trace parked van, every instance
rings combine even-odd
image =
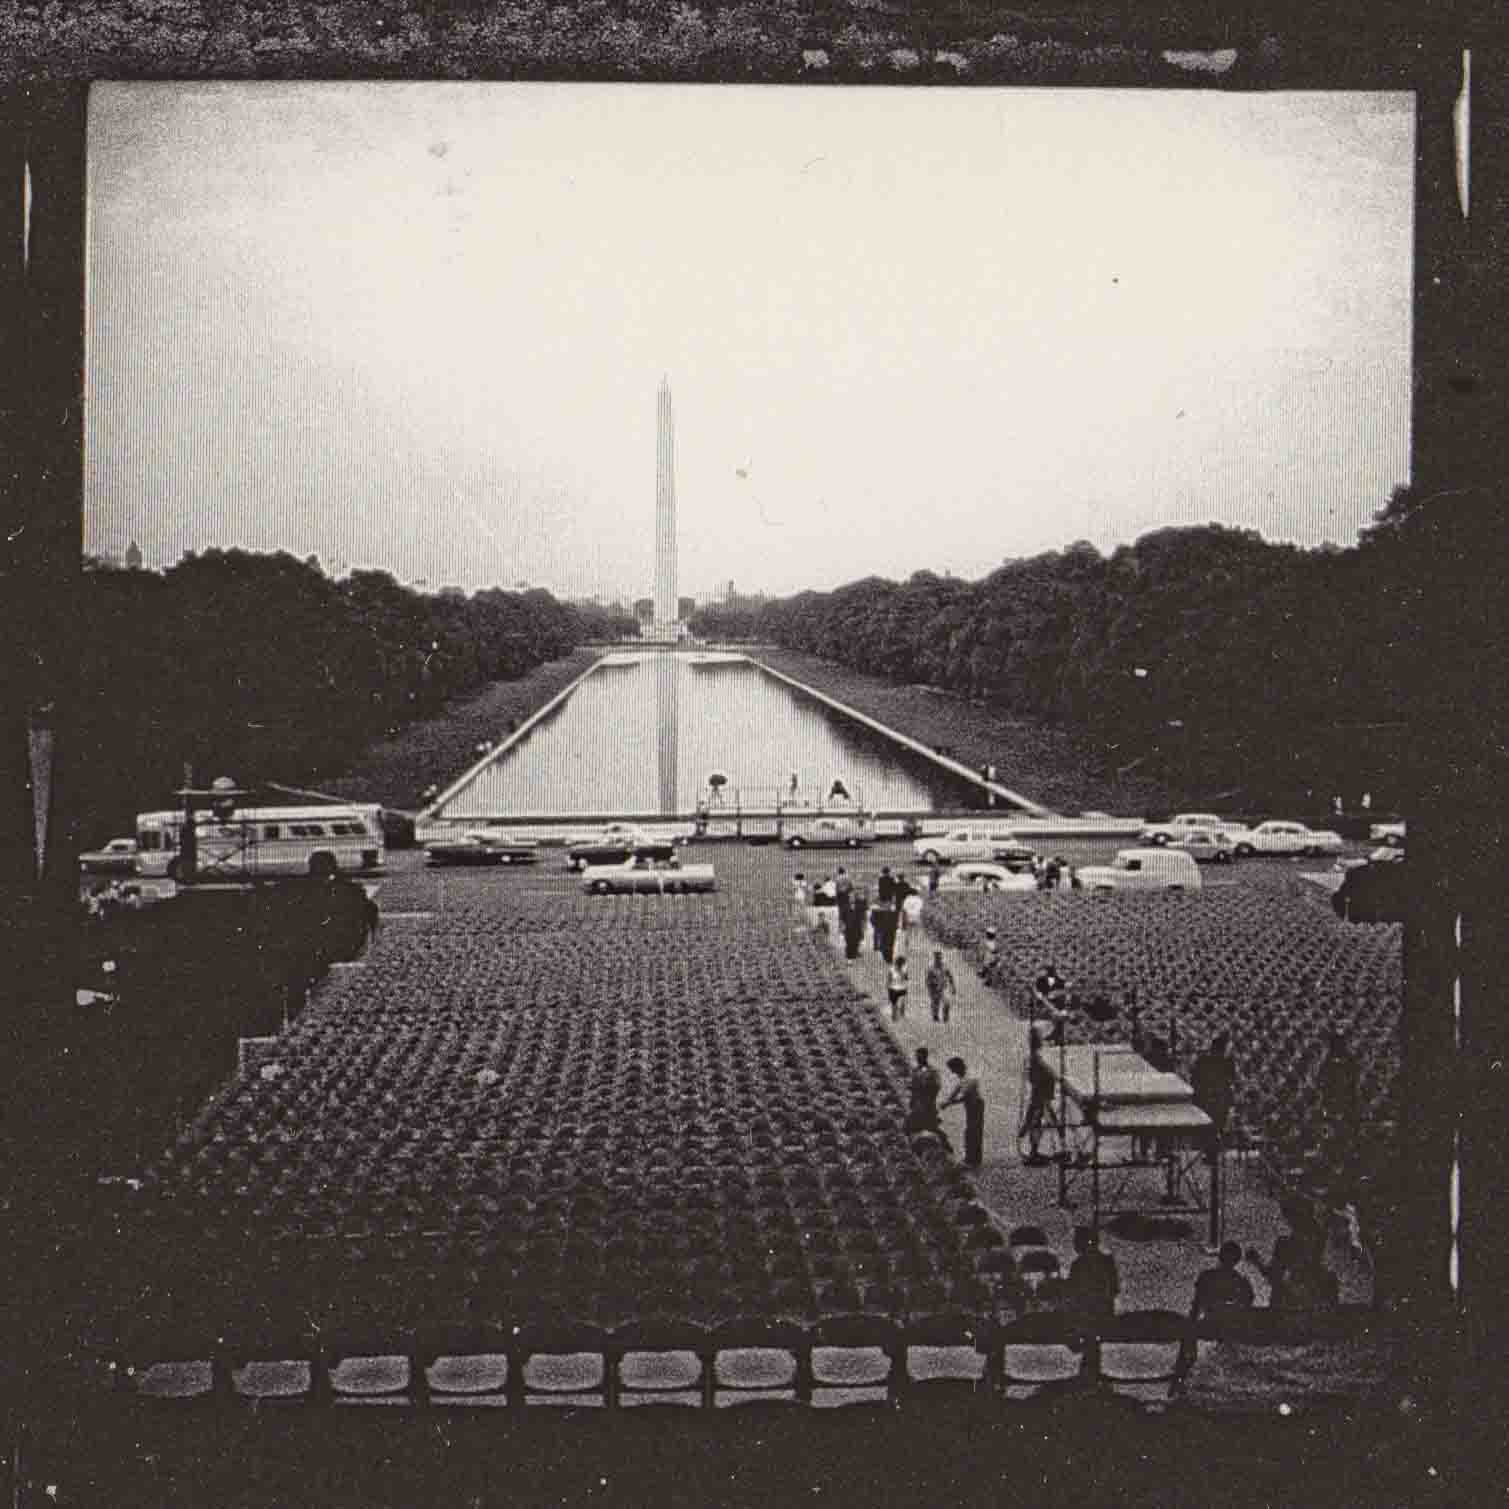
[[[1202,877],[1192,854],[1175,849],[1150,847],[1119,851],[1111,865],[1085,867],[1078,872],[1082,888],[1093,891],[1139,891],[1146,890],[1197,891],[1202,889]]]

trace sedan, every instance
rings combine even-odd
[[[715,891],[716,887],[714,867],[709,864],[680,865],[656,863],[640,856],[621,864],[589,867],[582,874],[582,886],[588,893],[598,895],[638,893],[667,894]]]
[[[1197,862],[1222,864],[1230,862],[1237,851],[1236,842],[1230,833],[1216,829],[1193,829],[1167,845],[1170,849],[1181,850],[1191,855]]]
[[[83,852],[79,857],[80,868],[85,872],[92,874],[135,874],[139,847],[136,838],[117,838],[111,840],[100,850]]]
[[[426,864],[433,866],[464,865],[502,865],[534,862],[538,857],[538,840],[517,838],[506,834],[484,831],[464,833],[453,840],[436,841],[426,845]]]
[[[808,847],[857,847],[874,842],[874,833],[852,818],[817,818],[802,825],[799,831],[790,834],[785,838],[786,847],[793,849]]]
[[[1340,852],[1343,846],[1342,836],[1330,830],[1313,830],[1298,822],[1270,819],[1240,837],[1235,851],[1240,857],[1254,854],[1315,855]]]
[[[568,848],[568,864],[573,870],[584,871],[590,866],[609,866],[620,865],[633,858],[640,857],[666,862],[674,856],[676,842],[670,838],[652,838],[636,830],[625,830],[600,836],[595,840],[571,844]]]
[[[939,890],[969,890],[989,893],[1000,892],[1031,893],[1037,891],[1037,881],[1031,873],[1016,873],[1006,865],[979,861],[969,861],[961,864],[941,876],[939,882]]]

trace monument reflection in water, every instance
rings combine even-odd
[[[675,815],[677,811],[678,785],[679,708],[677,656],[660,655],[655,657],[653,665],[656,695],[656,740],[658,787],[658,814]]]
[[[793,774],[805,795],[822,794],[838,778],[873,811],[928,811],[961,806],[968,796],[959,784],[926,760],[768,675],[747,659],[698,662],[683,654],[648,654],[598,668],[545,720],[450,799],[441,816],[462,819],[490,817],[690,816],[709,794],[708,777],[716,771],[728,776],[727,804],[739,793],[746,805],[767,804],[788,791]]]

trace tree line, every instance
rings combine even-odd
[[[631,619],[560,602],[545,590],[417,593],[383,571],[359,570],[334,581],[315,562],[280,553],[211,550],[191,553],[162,573],[86,563],[76,630],[79,643],[71,805],[82,832],[122,831],[139,808],[168,805],[189,764],[200,782],[227,773],[247,787],[271,781],[306,786],[338,774],[368,744],[500,679],[513,679],[582,643],[636,632]]]
[[[1406,747],[1425,707],[1451,683],[1460,710],[1481,705],[1503,673],[1502,605],[1503,527],[1497,499],[1473,496],[1425,500],[1399,487],[1351,548],[1304,548],[1265,541],[1257,531],[1216,525],[1159,529],[1104,556],[1087,541],[1004,564],[978,582],[919,570],[903,581],[872,577],[829,591],[699,611],[691,627],[700,638],[761,640],[883,677],[946,689],[1014,715],[1072,727],[1093,737],[1111,768],[1160,773],[1259,805],[1283,800],[1315,810],[1338,794],[1353,809],[1367,792],[1376,806],[1400,802],[1402,768],[1421,753]]]

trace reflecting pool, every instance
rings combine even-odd
[[[709,795],[709,777],[723,775],[725,802],[766,807],[789,796],[794,779],[800,795],[815,800],[827,794],[836,779],[871,811],[935,811],[968,805],[972,796],[966,784],[902,746],[779,680],[746,659],[705,659],[669,653],[619,657],[596,668],[562,703],[445,804],[445,817],[525,817],[602,815],[687,816]]]

